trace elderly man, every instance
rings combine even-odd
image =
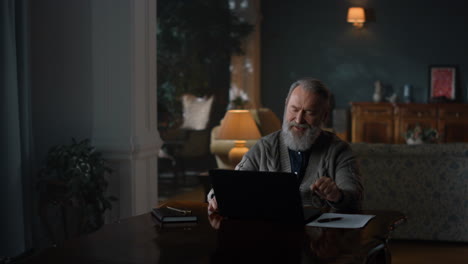
[[[330,206],[335,209],[342,210],[355,210],[360,208],[362,192],[362,187],[360,176],[355,157],[349,145],[332,133],[325,131],[320,128],[322,124],[327,118],[329,111],[330,92],[321,81],[310,78],[304,78],[293,83],[286,98],[282,130],[272,133],[260,139],[245,155],[241,161],[236,167],[237,170],[293,172],[300,183],[300,191],[302,196],[303,204],[318,207]],[[213,211],[217,210],[217,203],[212,189],[207,197],[209,203],[208,210]]]

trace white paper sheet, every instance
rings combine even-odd
[[[309,226],[319,227],[334,228],[361,228],[365,226],[369,220],[376,216],[374,215],[352,214],[325,213],[318,218],[311,222],[306,225]],[[329,222],[323,222],[325,223],[318,222],[322,219],[330,219],[333,218],[339,218],[341,219]]]

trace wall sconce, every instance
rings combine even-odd
[[[352,25],[359,29],[362,28],[365,21],[365,15],[364,8],[360,7],[351,7],[348,9],[347,22],[352,23],[354,24]]]

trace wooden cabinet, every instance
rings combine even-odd
[[[352,142],[384,143],[390,142],[394,142],[394,109],[391,103],[381,103],[377,104],[373,103],[353,103],[351,111],[352,117]]]
[[[420,125],[424,129],[432,128],[434,129],[438,129],[437,110],[437,106],[428,104],[402,104],[400,105],[396,105],[395,110],[395,128],[394,132],[395,134],[395,138],[394,143],[406,143],[404,135],[409,129],[413,129],[416,125]]]
[[[438,129],[441,136],[441,140],[444,142],[468,142],[468,107],[465,105],[462,107],[455,105],[447,105],[444,107],[439,109]]]
[[[415,126],[420,125],[423,129],[430,128],[438,129],[441,143],[450,142],[468,142],[468,104],[405,104],[373,103],[363,102],[361,103],[351,103],[352,123],[352,142],[383,143],[405,143],[404,133]]]

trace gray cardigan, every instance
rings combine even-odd
[[[328,203],[334,208],[340,210],[355,210],[360,209],[363,189],[360,174],[355,156],[348,143],[341,140],[334,134],[323,130],[320,135],[312,146],[309,160],[304,177],[300,185],[300,191],[304,205],[322,206],[323,202],[309,188],[320,176],[327,175],[333,179],[343,194],[343,199],[337,203]],[[285,145],[281,136],[281,131],[276,131],[262,138],[246,153],[241,161],[236,167],[237,170],[268,171],[272,171],[291,172],[291,165],[287,146]]]

